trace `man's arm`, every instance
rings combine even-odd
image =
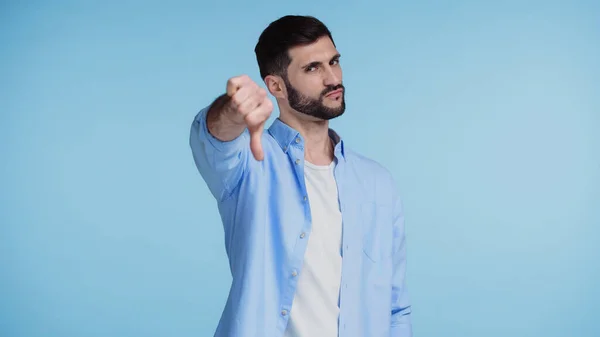
[[[246,76],[231,78],[227,84],[227,93],[219,97],[212,103],[197,114],[191,126],[189,142],[196,166],[217,201],[226,199],[239,182],[242,176],[245,162],[251,149],[255,157],[261,161],[263,155],[260,141],[265,123],[272,111],[273,107],[264,90]]]
[[[406,251],[405,228],[403,207],[399,195],[395,191],[394,196],[394,245],[393,268],[392,301],[391,337],[412,337],[411,308],[406,282]]]

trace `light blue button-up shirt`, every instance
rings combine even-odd
[[[225,243],[232,276],[232,283],[227,301],[215,333],[219,337],[282,337],[290,315],[298,278],[302,272],[303,258],[311,231],[311,212],[304,179],[304,140],[299,133],[278,119],[262,134],[264,161],[255,160],[249,148],[250,138],[247,131],[233,141],[221,142],[208,132],[206,121],[207,107],[198,113],[191,126],[190,145],[197,168],[217,202],[224,229]],[[412,335],[410,316],[411,312],[405,279],[406,265],[406,251],[404,219],[401,203],[394,180],[388,171],[377,163],[347,149],[337,133],[330,129],[330,134],[336,142],[334,175],[338,186],[339,202],[343,220],[342,251],[342,271],[339,304],[340,310],[338,321],[339,337],[406,337]]]

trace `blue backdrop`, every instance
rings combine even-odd
[[[348,104],[347,113],[333,124],[351,147],[389,167],[397,179],[406,205],[409,264],[408,273],[416,337],[599,336],[600,279],[600,3],[596,1],[501,1],[337,2],[300,1],[295,3],[227,1],[172,3],[121,1],[3,2],[0,6],[0,335],[10,337],[211,336],[226,298],[230,277],[224,250],[222,229],[214,202],[194,166],[188,144],[189,126],[196,112],[224,91],[228,77],[245,73],[260,81],[253,51],[259,33],[271,21],[288,13],[316,15],[330,27],[342,56]]]

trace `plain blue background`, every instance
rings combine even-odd
[[[194,166],[188,144],[189,127],[196,112],[224,91],[228,77],[245,73],[260,81],[253,51],[258,36],[270,21],[288,13],[316,15],[330,27],[342,56],[348,112],[333,124],[352,148],[383,163],[396,177],[406,205],[409,262],[408,275],[413,307],[415,337],[599,336],[600,289],[600,4],[593,1],[503,1],[335,2],[300,1],[295,3],[263,2],[164,3],[123,1],[43,2],[3,2],[0,6],[0,335],[9,337],[212,336],[226,298],[230,277],[224,250],[222,229],[214,202]]]

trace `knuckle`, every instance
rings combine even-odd
[[[232,109],[234,113],[243,115],[244,114],[244,110],[242,105],[238,103],[233,103],[232,108]]]
[[[256,124],[255,122],[255,118],[254,114],[250,114],[250,113],[246,115],[245,114],[244,119],[245,123],[249,126],[252,126]]]
[[[245,83],[247,76],[245,75],[239,75],[241,76],[236,76],[229,78],[227,84],[236,86],[237,85],[242,85]]]
[[[264,104],[265,108],[269,110],[271,110],[273,108],[273,104],[271,100],[269,99],[265,99]]]

